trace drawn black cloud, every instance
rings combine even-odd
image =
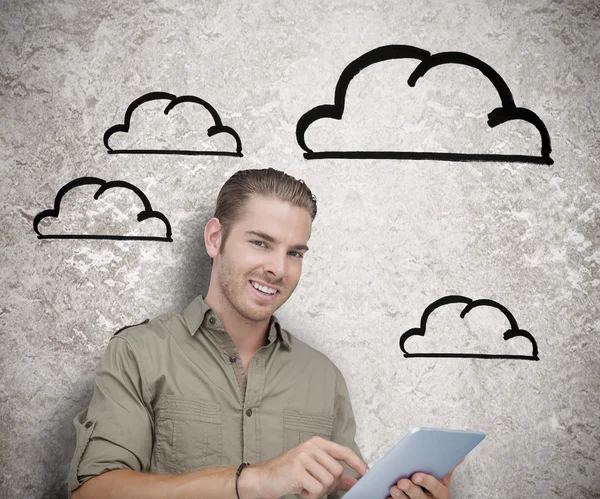
[[[466,161],[489,161],[516,162],[540,164],[554,164],[550,156],[551,151],[550,136],[543,121],[531,110],[516,106],[511,92],[504,80],[495,70],[482,61],[468,54],[459,52],[445,52],[432,55],[428,51],[408,45],[390,45],[380,47],[366,53],[349,64],[341,74],[335,89],[334,105],[320,105],[306,112],[298,121],[296,131],[297,142],[305,152],[304,157],[308,159],[338,158],[361,159],[402,159],[425,160]],[[447,64],[456,64],[468,66],[478,70],[495,86],[501,101],[501,106],[492,110],[488,115],[488,126],[494,127],[513,120],[521,120],[529,123],[537,129],[541,138],[541,147],[540,156],[510,154],[494,154],[402,151],[314,151],[306,144],[305,137],[306,131],[315,121],[325,118],[341,120],[344,112],[346,94],[350,83],[362,70],[374,64],[395,59],[415,59],[421,61],[409,77],[407,82],[410,87],[414,87],[420,78],[433,68]]]
[[[165,215],[160,212],[153,210],[151,205],[145,194],[137,187],[125,181],[108,181],[93,177],[81,177],[70,182],[61,188],[57,193],[54,204],[54,208],[42,211],[34,218],[33,227],[39,239],[96,239],[119,240],[148,240],[155,241],[172,242],[171,231],[171,226]],[[48,234],[41,233],[39,225],[45,218],[59,218],[60,214],[60,207],[63,197],[71,190],[84,185],[98,185],[99,187],[94,195],[95,201],[99,199],[101,195],[110,189],[118,188],[122,188],[130,190],[142,201],[144,208],[137,216],[137,222],[140,223],[148,219],[155,218],[161,220],[165,226],[165,235],[158,236],[134,236],[114,234],[113,235],[95,234],[68,234],[64,233]],[[82,218],[86,215],[82,213]]]
[[[124,119],[124,123],[115,125],[109,128],[104,135],[104,144],[109,154],[161,154],[229,156],[242,157],[242,146],[240,137],[234,129],[223,124],[219,115],[215,108],[206,101],[198,97],[189,95],[177,97],[173,94],[162,92],[151,92],[140,97],[133,101],[127,108]],[[114,133],[129,133],[132,116],[135,110],[141,105],[154,100],[165,100],[169,101],[164,110],[165,116],[178,105],[184,103],[193,103],[201,106],[207,110],[212,117],[214,124],[208,128],[207,133],[208,137],[212,137],[218,134],[226,134],[231,136],[235,139],[236,145],[236,151],[181,150],[173,146],[166,149],[112,149],[109,142]],[[157,133],[165,132],[159,130]]]
[[[405,358],[418,357],[443,357],[466,358],[493,359],[506,359],[539,360],[537,344],[533,336],[527,331],[519,328],[516,320],[509,310],[497,302],[487,299],[473,300],[469,298],[457,295],[452,295],[441,298],[427,307],[422,315],[420,327],[411,329],[402,334],[399,344]],[[482,353],[478,354],[466,353],[443,353],[421,352],[408,352],[405,346],[407,340],[413,336],[425,337],[427,322],[430,315],[438,308],[452,303],[462,303],[467,304],[459,316],[463,319],[472,310],[478,307],[486,306],[495,308],[502,312],[508,320],[510,327],[503,335],[503,340],[508,341],[516,337],[523,337],[531,342],[532,350],[531,355],[497,354],[492,354]]]

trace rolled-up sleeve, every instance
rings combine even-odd
[[[126,338],[112,337],[96,368],[94,379],[94,392],[89,407],[77,414],[73,422],[76,430],[76,445],[67,480],[69,498],[74,490],[91,478],[107,471],[118,469],[129,469],[139,471],[147,471],[150,466],[153,438],[153,419],[150,398],[144,376],[141,360],[135,349]]]
[[[338,371],[336,383],[335,415],[332,436],[331,440],[336,443],[351,448],[356,455],[364,461],[361,453],[355,441],[356,427],[353,411],[346,383],[342,374]],[[346,474],[359,479],[359,474],[353,469],[349,467],[346,463],[342,462]],[[327,495],[328,499],[338,499],[342,498],[345,492],[340,491],[336,493]]]

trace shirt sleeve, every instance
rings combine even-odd
[[[353,411],[346,383],[342,374],[338,371],[336,386],[335,415],[332,436],[331,440],[336,443],[351,448],[356,455],[364,461],[364,459],[355,441],[356,427]],[[344,462],[341,463],[345,470],[344,473],[359,479],[358,473]],[[327,496],[328,499],[341,499],[346,492],[341,491]]]
[[[129,469],[139,471],[147,471],[150,466],[154,425],[150,400],[144,379],[140,358],[127,339],[120,337],[112,337],[96,368],[94,379],[94,391],[89,407],[80,412],[73,421],[76,431],[76,445],[67,480],[69,499],[74,490],[91,478],[107,471],[118,469]]]

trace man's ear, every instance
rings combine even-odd
[[[204,239],[206,250],[210,258],[215,258],[218,254],[220,249],[222,233],[222,226],[220,222],[217,218],[211,218],[207,223],[204,230]]]

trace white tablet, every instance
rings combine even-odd
[[[421,472],[434,476],[439,480],[455,467],[460,461],[464,457],[485,438],[485,433],[472,431],[430,428],[414,428],[409,432],[382,458],[344,495],[344,499],[387,499],[390,495],[390,488],[402,478],[410,478],[414,473]]]

